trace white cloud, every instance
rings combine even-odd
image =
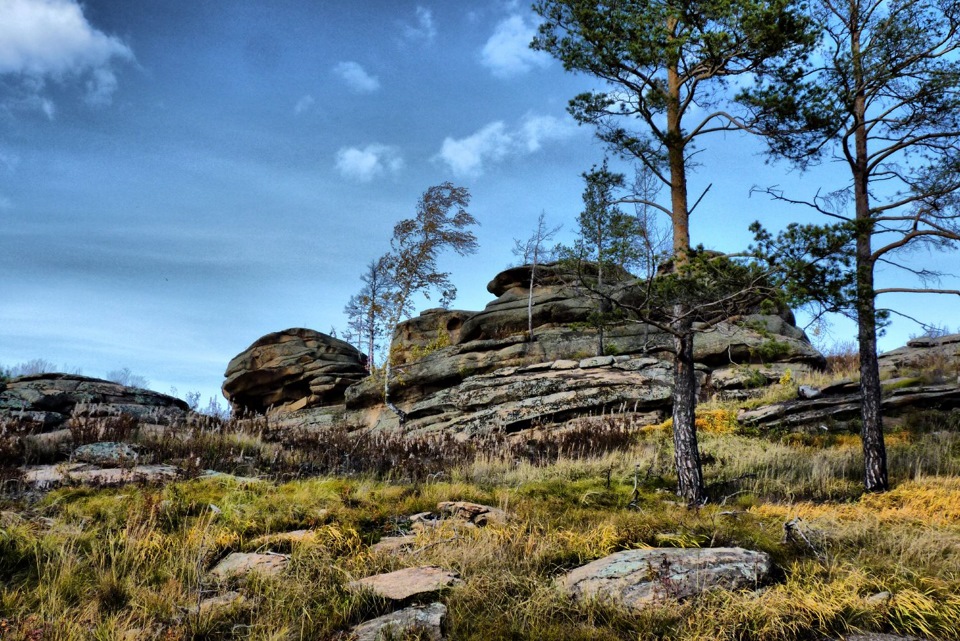
[[[493,33],[484,46],[481,52],[481,63],[492,71],[494,76],[506,78],[523,74],[536,67],[545,67],[550,64],[550,56],[546,53],[530,49],[529,45],[537,31],[535,25],[519,14],[514,14],[498,23]]]
[[[385,173],[396,174],[403,168],[404,163],[399,151],[396,147],[373,143],[361,149],[356,147],[346,147],[339,150],[336,157],[336,168],[343,177],[361,182],[368,182]]]
[[[359,63],[351,61],[344,61],[337,64],[333,70],[337,75],[341,77],[354,92],[359,93],[371,93],[376,91],[381,87],[378,78],[367,73]]]
[[[301,97],[296,103],[294,107],[294,112],[297,116],[309,110],[316,102],[313,96],[308,94]]]
[[[533,153],[539,150],[544,143],[556,140],[562,140],[573,136],[577,131],[577,125],[570,117],[558,118],[549,115],[539,116],[529,114],[523,119],[518,132],[518,137],[525,150],[529,153]]]
[[[82,6],[75,0],[3,0],[0,4],[0,75],[21,76],[38,97],[44,85],[44,78],[63,83],[73,79],[82,78],[86,93],[85,100],[92,105],[104,105],[110,102],[117,87],[117,80],[113,66],[118,61],[131,61],[135,58],[130,48],[117,37],[108,35],[94,28],[85,18]],[[54,114],[53,103],[42,97],[33,106],[50,117]]]
[[[436,36],[437,32],[433,19],[433,15],[431,10],[421,6],[416,6],[416,25],[403,24],[403,33],[405,38],[409,40],[415,40],[428,42],[432,42]]]
[[[495,121],[483,127],[475,133],[460,139],[449,137],[444,139],[440,152],[433,158],[447,164],[457,176],[477,176],[483,173],[486,167],[499,162],[509,157],[517,157],[531,154],[540,150],[545,143],[570,138],[577,130],[575,123],[569,118],[562,119],[551,116],[538,116],[528,113],[516,128],[508,129],[502,121]]]
[[[504,122],[496,121],[485,126],[474,134],[458,140],[450,137],[445,138],[438,156],[443,161],[448,165],[455,174],[463,176],[475,176],[483,173],[484,162],[497,162],[506,156],[513,145],[513,137],[506,133]]]

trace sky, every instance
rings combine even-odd
[[[528,236],[541,210],[569,241],[581,206],[582,173],[604,158],[604,148],[566,113],[567,101],[580,92],[603,88],[591,77],[570,74],[548,55],[528,49],[537,22],[527,3],[493,0],[460,2],[245,0],[227,3],[211,0],[0,0],[0,366],[39,358],[92,377],[127,367],[158,391],[218,396],[227,362],[263,334],[294,327],[344,330],[343,305],[359,288],[363,266],[387,250],[394,222],[414,215],[418,197],[429,187],[449,180],[470,190],[480,248],[477,256],[442,258],[460,292],[454,307],[478,310],[492,300],[485,284],[511,263],[513,239]],[[725,133],[705,143],[690,181],[691,200],[712,185],[691,221],[692,242],[723,250],[738,250],[749,242],[748,224],[758,218],[774,230],[810,214],[753,194],[750,187],[776,185],[805,198],[837,178],[836,166],[801,174],[765,161],[755,140]],[[949,298],[925,296],[884,301],[926,321],[958,330],[959,303]],[[921,329],[897,318],[880,344],[892,350]],[[912,255],[915,265],[951,268],[955,255]],[[836,321],[827,342],[852,339],[852,324]]]

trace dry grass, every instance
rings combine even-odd
[[[960,434],[951,419],[925,415],[902,421],[903,429],[887,436],[894,491],[881,495],[861,495],[861,449],[856,436],[831,434],[761,437],[742,433],[729,407],[704,408],[698,416],[705,473],[713,503],[690,511],[673,496],[673,442],[667,425],[642,428],[611,417],[558,434],[542,432],[520,442],[497,438],[459,449],[439,440],[403,445],[384,439],[346,446],[342,433],[269,441],[269,431],[225,428],[140,435],[166,457],[215,461],[226,471],[266,472],[272,477],[255,482],[226,476],[194,479],[158,487],[112,489],[62,488],[33,503],[12,497],[3,499],[0,526],[0,639],[335,639],[352,625],[388,611],[387,603],[344,589],[349,579],[414,565],[434,564],[460,571],[465,584],[446,594],[450,639],[696,639],[796,641],[860,630],[909,634],[945,639],[960,637]],[[701,547],[735,545],[770,552],[778,567],[774,582],[757,592],[717,593],[632,614],[607,604],[570,602],[553,585],[563,571],[617,550],[648,546]],[[470,530],[450,524],[419,534],[413,550],[389,555],[371,553],[370,544],[404,529],[403,516],[432,509],[442,500],[470,500],[506,509],[514,517],[505,524]],[[229,552],[261,549],[292,554],[287,573],[277,578],[255,577],[222,587],[209,580],[206,570]],[[228,587],[240,588],[247,599],[228,610],[198,615],[189,610],[203,598]],[[263,543],[262,535],[311,528],[315,536],[301,544]],[[809,542],[784,536],[784,523],[795,519]],[[344,456],[370,457],[363,469]],[[869,598],[886,590],[890,600]]]

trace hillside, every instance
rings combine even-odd
[[[593,335],[575,325],[584,303],[555,282],[537,292],[537,341],[525,341],[521,282],[501,275],[490,284],[495,300],[481,312],[431,310],[401,326],[396,344],[401,364],[397,398],[409,420],[403,428],[378,403],[355,348],[317,332],[293,329],[263,337],[230,363],[224,387],[236,406],[247,402],[245,417],[224,421],[189,412],[174,398],[76,376],[40,375],[0,383],[0,467],[4,480],[0,511],[0,639],[513,639],[946,640],[960,638],[960,428],[957,412],[960,335],[919,339],[882,357],[892,492],[862,495],[862,462],[856,420],[856,362],[847,354],[824,359],[783,314],[750,315],[700,340],[700,443],[710,503],[692,510],[677,501],[669,420],[670,370],[650,329],[624,325],[609,332],[620,353],[592,357]]]

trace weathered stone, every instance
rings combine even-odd
[[[778,403],[739,413],[738,420],[749,425],[771,428],[794,428],[808,426],[826,426],[830,423],[848,421],[859,416],[860,408],[860,396],[858,391],[848,391],[850,387],[847,383],[822,389],[819,396]],[[906,409],[920,407],[927,409],[952,410],[960,408],[960,387],[949,385],[926,385],[900,388],[887,391],[881,400],[881,408],[884,414],[893,414]]]
[[[767,554],[739,548],[702,548],[689,549],[659,548],[618,552],[571,571],[560,579],[560,587],[573,598],[611,600],[631,609],[639,610],[657,601],[690,597],[711,589],[754,589],[766,578],[771,568],[771,560]]]
[[[437,504],[438,511],[443,515],[461,519],[479,526],[484,526],[490,524],[504,524],[508,519],[507,513],[500,509],[475,503],[463,501],[444,501]]]
[[[316,540],[316,531],[307,529],[302,529],[285,532],[273,533],[260,536],[251,541],[251,545],[260,548],[273,545],[298,545],[310,543]]]
[[[614,361],[613,356],[596,356],[594,357],[586,358],[579,361],[579,367],[582,369],[586,369],[613,365]]]
[[[391,555],[403,551],[411,550],[414,546],[416,541],[416,536],[412,535],[405,535],[401,536],[383,537],[375,544],[370,547],[371,552]]]
[[[287,412],[308,407],[339,404],[343,402],[343,393],[346,388],[367,376],[364,356],[350,344],[322,333],[307,329],[295,328],[266,335],[259,339],[229,362],[222,391],[234,407],[260,413],[271,409],[277,412]]]
[[[368,590],[383,598],[394,601],[403,601],[415,597],[423,597],[462,583],[457,573],[434,566],[425,566],[403,569],[397,571],[368,577],[348,583],[346,587],[353,591]]]
[[[198,605],[193,606],[188,609],[188,613],[195,616],[216,616],[242,606],[248,600],[241,593],[234,591],[231,591],[201,600]]]
[[[76,461],[101,466],[107,466],[114,467],[134,464],[140,458],[138,453],[130,444],[115,442],[100,442],[83,445],[73,450],[72,459]]]
[[[106,486],[112,486],[136,483],[155,483],[175,480],[180,477],[180,472],[176,467],[168,465],[141,465],[128,468],[98,468],[84,463],[64,463],[55,465],[30,466],[23,468],[23,482],[39,489],[48,489],[61,485],[76,484]]]
[[[234,552],[230,554],[219,562],[209,573],[210,577],[219,581],[223,581],[234,578],[243,578],[254,572],[267,576],[277,576],[285,569],[289,561],[285,555],[273,554],[245,553]]]
[[[440,641],[444,638],[442,630],[447,608],[442,603],[434,603],[426,606],[411,606],[366,622],[354,627],[351,631],[351,639],[358,641],[388,641],[394,639],[407,638],[403,635],[416,634],[418,639],[433,641]]]
[[[99,418],[126,415],[145,421],[157,423],[167,423],[185,418],[189,406],[180,399],[146,389],[128,387],[105,380],[70,374],[47,373],[20,377],[7,382],[0,394],[0,419],[33,421],[44,431],[53,430],[65,425],[71,417]]]
[[[911,340],[904,346],[883,354],[879,358],[879,365],[882,373],[886,375],[911,375],[923,371],[928,374],[944,376],[944,383],[947,379],[958,384],[957,378],[960,373],[960,334],[952,334],[936,338],[924,337]]]

